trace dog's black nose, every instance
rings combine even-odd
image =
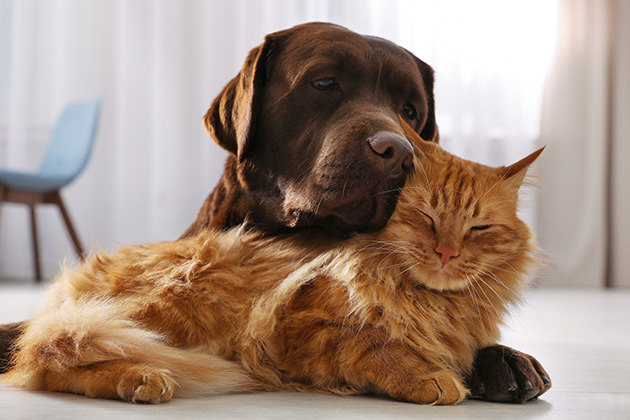
[[[410,142],[402,136],[392,132],[386,131],[380,131],[368,138],[368,143],[372,152],[378,155],[380,161],[383,165],[383,168],[386,173],[391,173],[395,174],[399,171],[403,171],[411,167],[413,162],[413,148]]]

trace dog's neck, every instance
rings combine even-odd
[[[247,221],[248,225],[262,230],[274,232],[286,230],[286,216],[280,213],[277,205],[278,199],[282,194],[277,188],[261,187],[247,182],[248,179],[268,179],[268,177],[257,177],[252,166],[239,164],[236,157],[231,154],[227,159],[222,177],[213,191],[206,199],[196,219],[183,234],[181,238],[193,236],[207,229],[227,229],[241,224]],[[256,221],[265,221],[260,224]],[[275,223],[269,223],[272,219]]]

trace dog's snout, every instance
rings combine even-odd
[[[387,131],[381,131],[368,138],[369,149],[379,157],[378,161],[383,164],[383,168],[386,173],[395,173],[400,170],[403,171],[411,167],[413,160],[413,148],[410,142],[403,137],[395,133]]]

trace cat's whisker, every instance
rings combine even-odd
[[[381,246],[375,247],[366,247],[362,249],[359,250],[359,252],[368,251],[375,251],[373,252],[377,254],[381,254],[384,252],[380,252],[378,251],[393,252],[404,252],[404,250],[403,250],[398,247],[389,247],[382,245]]]
[[[368,250],[372,252],[375,257],[383,256],[377,266],[378,271],[389,268],[391,266],[381,267],[385,262],[389,260],[392,255],[396,254],[401,255],[405,255],[409,253],[406,248],[398,244],[408,245],[412,243],[405,241],[382,241],[374,240],[364,247],[358,250],[360,252]],[[403,264],[403,263],[394,265],[394,266]]]
[[[367,250],[374,251],[380,251],[384,250],[389,251],[399,251],[404,252],[404,249],[401,248],[392,244],[379,244],[381,245],[374,244],[370,244],[358,250],[358,252],[362,252]]]
[[[476,269],[480,272],[479,273],[490,278],[497,284],[503,287],[508,290],[511,290],[508,286],[503,283],[495,274],[490,271],[483,269]],[[488,283],[484,281],[488,286],[489,287],[494,291],[494,287],[493,289]],[[500,297],[501,296],[497,294],[497,296],[499,296]]]
[[[407,186],[403,187],[403,191],[408,190],[419,191],[423,191],[421,192],[427,191],[427,187],[421,186],[417,186],[409,185],[411,186]]]
[[[493,282],[496,286],[500,286],[502,288],[506,291],[511,292],[514,290],[511,288],[503,282],[501,281],[497,278],[493,278]],[[488,274],[485,275],[489,278],[492,278],[492,276]]]
[[[372,240],[372,243],[381,244],[391,245],[392,244],[402,244],[410,246],[414,246],[417,245],[410,241],[394,240],[383,241],[377,240]]]
[[[489,269],[495,267],[493,266],[489,267],[491,268],[485,268],[476,266],[471,268],[472,271],[476,271],[478,274],[489,277],[493,280],[498,283],[502,283],[502,281]]]
[[[430,180],[425,168],[423,165],[415,165],[415,170],[417,171],[421,171],[426,187],[428,187],[429,191],[433,190],[432,189]],[[405,185],[404,189],[410,188],[408,187],[415,188],[423,188],[421,187],[409,186]]]
[[[501,302],[504,311],[507,309],[509,305],[493,287],[480,277],[479,276],[478,280],[484,283],[495,295]],[[498,315],[498,310],[497,313]]]
[[[383,249],[378,250],[378,252],[374,252],[372,253],[374,257],[383,258],[388,258],[392,256],[393,255],[405,255],[407,254],[403,251],[395,249],[387,249],[383,248]]]
[[[491,262],[490,267],[494,270],[499,270],[504,272],[517,274],[519,275],[523,274],[522,270],[518,270],[509,263],[514,260],[514,256],[505,256],[501,258],[494,258]],[[509,269],[505,267],[504,266],[510,267]]]
[[[385,269],[381,266],[387,261],[389,261],[390,257],[394,254],[394,252],[390,252],[381,259],[376,268],[377,272],[381,272],[381,270]]]
[[[481,282],[487,286],[489,287],[487,283],[477,274],[473,274],[473,278],[476,284],[479,285],[479,291],[481,291],[486,298],[486,301],[491,307],[498,316],[501,316],[501,314],[494,304],[490,298],[486,293],[484,289],[479,282]],[[490,318],[488,318],[489,320],[490,322]]]
[[[469,294],[473,303],[477,310],[478,316],[481,323],[482,319],[480,310],[479,305],[473,293],[472,287],[470,279],[468,275],[466,275],[466,287]]]
[[[517,270],[510,264],[506,262],[500,262],[499,264],[509,267],[509,269],[505,267],[499,266],[492,267],[496,270],[503,271],[503,272],[515,274],[520,275],[523,273]]]
[[[396,245],[396,241],[387,241],[375,240],[371,240],[368,244],[368,246],[376,245],[380,245],[391,246]]]
[[[400,272],[393,276],[391,277],[394,278],[395,278],[418,266],[420,263],[421,262],[417,262],[406,269]]]
[[[497,296],[502,302],[504,309],[506,309],[509,305],[491,286],[484,281],[484,282]],[[520,319],[512,314],[511,317],[517,321],[521,326],[524,329],[523,325]],[[498,283],[501,285],[509,291],[512,292],[514,291],[501,282]],[[494,274],[490,273],[489,272],[490,275],[494,276]],[[483,281],[480,277],[479,280]]]
[[[491,322],[491,318],[486,304],[483,304],[486,302],[492,305],[487,296],[481,287],[477,288],[478,284],[473,276],[471,280],[471,278],[467,276],[468,277],[470,282],[471,282],[471,288],[476,295],[479,299],[480,305],[484,310],[486,313],[487,319],[489,323]],[[480,292],[481,292],[485,295],[486,299],[486,301],[482,298]]]
[[[379,195],[392,193],[395,192],[399,192],[405,189],[406,187],[398,187],[393,189],[382,191],[381,191],[375,194],[375,195]]]
[[[384,270],[385,270],[401,266],[405,266],[410,264],[409,262],[405,261],[402,262],[383,267],[378,267],[381,268]]]
[[[373,251],[384,251],[396,253],[405,253],[406,251],[405,249],[397,246],[393,246],[389,247],[383,245],[376,247],[370,249]]]

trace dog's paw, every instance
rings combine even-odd
[[[551,388],[552,384],[549,376],[542,366],[534,357],[505,346],[495,345],[480,349],[475,358],[473,370],[467,383],[471,391],[471,398],[481,399],[489,401],[522,403],[539,397]]]
[[[120,379],[117,388],[118,396],[122,399],[134,403],[142,402],[155,404],[169,401],[173,396],[175,382],[170,376],[169,372],[166,370],[144,365],[132,367],[123,374]]]

